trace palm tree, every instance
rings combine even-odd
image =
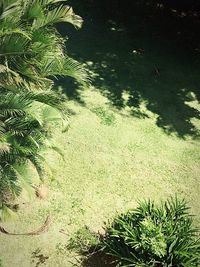
[[[3,208],[12,199],[19,195],[23,187],[32,182],[24,178],[22,169],[28,164],[32,164],[36,168],[41,178],[43,173],[43,167],[42,163],[44,160],[40,152],[43,147],[47,146],[48,130],[47,125],[53,120],[59,120],[63,122],[65,115],[64,97],[52,90],[53,84],[52,78],[60,76],[68,76],[72,77],[81,83],[87,83],[89,80],[86,71],[81,64],[66,55],[64,47],[64,40],[59,34],[55,27],[55,23],[62,22],[68,22],[80,29],[82,23],[82,18],[76,15],[71,7],[64,5],[63,1],[55,0],[2,0],[0,6],[0,92],[1,96],[0,101],[0,203]],[[52,148],[59,150],[52,145]]]
[[[3,0],[1,5],[0,18],[0,72],[2,77],[1,86],[9,90],[14,84],[16,88],[22,87],[25,89],[44,90],[48,89],[53,85],[52,80],[48,77],[57,76],[70,76],[76,79],[80,82],[86,82],[88,79],[87,74],[83,67],[77,62],[71,58],[66,56],[64,52],[64,41],[55,28],[53,24],[60,22],[68,22],[79,28],[82,24],[82,20],[80,16],[75,15],[71,7],[63,5],[62,1],[56,0]],[[6,79],[6,85],[4,82]]]
[[[42,161],[44,160],[40,154],[41,149],[46,145],[48,134],[48,123],[58,119],[63,120],[62,113],[57,111],[62,107],[61,101],[55,93],[37,92],[26,92],[14,94],[10,92],[6,93],[1,91],[0,108],[0,178],[1,202],[3,203],[8,201],[10,197],[18,196],[21,191],[21,185],[24,185],[24,181],[19,169],[28,163],[33,163],[41,178],[43,173]]]

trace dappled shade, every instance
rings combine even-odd
[[[199,119],[199,112],[191,101],[199,100],[199,64],[194,54],[188,50],[188,42],[180,46],[181,39],[174,40],[173,33],[170,40],[169,32],[162,32],[170,18],[163,17],[164,22],[160,23],[162,14],[158,13],[157,22],[155,18],[151,19],[151,14],[142,13],[137,16],[134,13],[129,22],[123,23],[110,13],[102,15],[103,9],[90,10],[91,15],[88,15],[87,6],[83,7],[80,11],[85,19],[84,27],[81,31],[72,33],[73,37],[68,43],[69,52],[79,60],[87,64],[93,79],[93,85],[106,95],[113,105],[119,109],[129,107],[132,115],[141,118],[146,118],[152,113],[156,115],[156,124],[161,127],[168,133],[176,132],[181,138],[187,135],[197,136],[198,132],[191,119]],[[177,31],[181,21],[177,21],[177,25],[173,24]],[[66,29],[61,26],[61,32],[66,34]],[[142,106],[145,106],[147,112],[145,112]],[[77,92],[73,94],[77,97]]]

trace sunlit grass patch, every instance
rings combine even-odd
[[[115,118],[114,113],[108,110],[107,110],[103,107],[95,107],[97,108],[93,108],[91,111],[97,115],[100,119],[101,123],[109,126],[114,124],[115,122]]]

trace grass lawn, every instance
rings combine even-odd
[[[116,29],[116,25],[101,31],[91,23],[87,22],[84,29],[74,34],[69,47],[70,52],[87,64],[94,79],[90,87],[70,92],[68,106],[72,112],[69,130],[63,134],[55,125],[54,139],[57,145],[62,149],[65,156],[65,161],[54,152],[50,151],[46,155],[52,173],[46,180],[49,190],[48,196],[43,200],[36,198],[31,200],[23,199],[18,213],[19,217],[15,221],[2,224],[8,230],[18,232],[26,232],[40,226],[49,213],[52,217],[52,223],[48,232],[38,236],[12,236],[0,235],[1,249],[1,255],[4,267],[54,266],[67,267],[80,265],[75,258],[75,254],[67,250],[66,246],[69,239],[78,230],[86,225],[93,231],[101,231],[105,221],[112,218],[117,212],[125,211],[136,206],[138,200],[150,198],[159,201],[177,193],[179,197],[185,197],[191,207],[191,212],[196,215],[195,223],[199,224],[200,220],[200,154],[198,132],[200,128],[199,113],[200,107],[195,97],[199,79],[195,65],[186,65],[168,51],[158,49],[164,44],[154,44],[150,41],[146,44],[144,39],[132,40],[124,30]],[[144,52],[138,50],[142,41],[145,43]],[[61,80],[60,85],[64,86],[66,80]],[[159,68],[159,74],[153,73]],[[61,228],[65,233],[60,234]],[[137,46],[132,44],[137,41]]]

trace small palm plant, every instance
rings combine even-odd
[[[53,118],[62,120],[62,115],[56,110],[60,108],[61,101],[57,95],[44,92],[25,92],[22,94],[5,93],[1,92],[0,107],[0,178],[0,200],[2,204],[7,202],[15,196],[18,196],[27,181],[23,177],[20,170],[27,164],[32,164],[36,169],[42,179],[43,171],[42,163],[44,160],[40,152],[43,147],[46,146],[48,134],[48,122],[52,122]],[[52,116],[52,112],[54,112],[54,117]]]
[[[113,223],[109,225],[102,243],[103,249],[105,252],[116,257],[118,266],[136,266],[140,267],[144,266],[161,267],[186,267],[199,266],[200,262],[200,240],[197,236],[198,231],[192,225],[193,219],[188,213],[188,208],[185,201],[176,198],[165,201],[161,206],[156,206],[152,201],[140,203],[138,209],[131,210],[127,213],[121,215],[115,219]]]
[[[9,201],[18,196],[27,183],[31,183],[22,174],[26,165],[31,163],[36,169],[41,177],[43,173],[43,163],[44,159],[40,152],[44,147],[50,146],[57,151],[59,150],[52,145],[50,145],[47,139],[50,122],[57,120],[64,121],[66,115],[64,101],[64,97],[52,90],[54,84],[52,78],[60,76],[68,76],[72,77],[81,83],[87,83],[89,79],[86,71],[81,64],[66,55],[64,48],[64,40],[57,31],[54,25],[59,22],[67,22],[73,24],[76,28],[80,28],[82,24],[82,18],[73,13],[72,8],[63,4],[63,1],[55,0],[2,0],[0,4],[0,92],[1,96],[0,103],[0,204],[3,208]]]

